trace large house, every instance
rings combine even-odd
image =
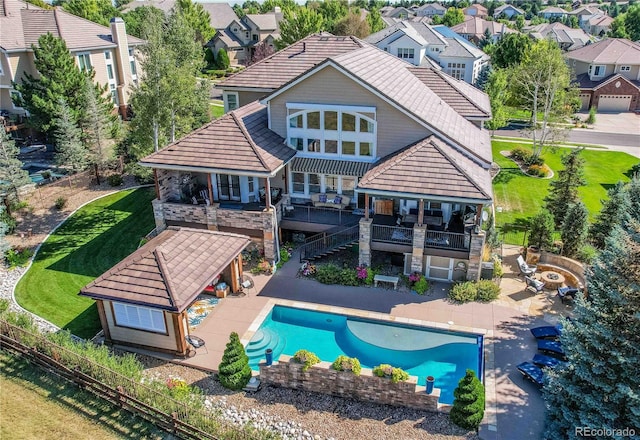
[[[610,28],[613,18],[609,17],[605,12],[597,8],[589,6],[583,6],[568,13],[571,16],[575,16],[578,20],[579,27],[588,33],[598,36],[603,36]]]
[[[568,13],[568,11],[562,8],[555,6],[548,6],[543,9],[539,11],[538,15],[543,18],[548,20],[553,19],[562,19],[566,17]]]
[[[480,228],[483,208],[493,202],[489,171],[492,158],[488,131],[481,129],[483,121],[491,117],[488,97],[481,91],[432,68],[420,68],[356,38],[314,34],[224,80],[221,85],[229,113],[140,161],[141,165],[155,169],[156,195],[153,205],[156,227],[161,230],[169,225],[197,227],[246,235],[262,248],[266,259],[277,260],[281,236],[294,232],[311,235],[301,249],[303,258],[315,258],[342,246],[358,243],[360,264],[370,265],[377,252],[389,252],[404,264],[404,272],[420,271],[433,280],[478,279],[484,235]]]
[[[544,23],[534,26],[526,27],[522,30],[527,33],[536,40],[550,39],[557,42],[561,49],[567,51],[578,49],[592,42],[595,39],[581,29],[573,29],[559,22],[553,23]]]
[[[470,17],[487,18],[488,16],[488,9],[482,5],[478,4],[473,4],[468,7],[464,8],[463,11],[464,15]]]
[[[436,16],[443,17],[447,10],[447,8],[437,3],[428,3],[423,5],[416,9],[416,15],[420,17],[427,17],[432,18]]]
[[[500,18],[506,18],[511,19],[519,15],[525,16],[525,12],[521,9],[514,6],[510,4],[506,4],[496,8],[494,11],[493,17],[497,19]]]
[[[599,42],[582,47],[566,54],[567,61],[576,74],[580,89],[580,96],[582,103],[582,110],[587,110],[592,107],[596,107],[599,112],[617,112],[636,111],[640,110],[640,44],[624,39],[609,38]]]
[[[1,0],[0,5],[0,110],[8,113],[22,116],[26,114],[25,110],[13,104],[12,95],[17,93],[13,88],[13,83],[21,83],[25,73],[37,76],[32,45],[37,45],[39,36],[49,33],[64,40],[80,69],[93,69],[95,73],[94,81],[102,86],[108,85],[114,105],[118,107],[121,114],[125,115],[133,85],[138,81],[139,66],[135,55],[136,47],[144,43],[143,40],[127,35],[124,21],[120,18],[111,19],[111,27],[106,27],[65,12],[60,8],[45,10],[19,0]]]
[[[495,21],[489,21],[476,16],[467,16],[463,22],[451,27],[452,31],[475,44],[477,44],[484,40],[488,33],[491,37],[492,41],[496,42],[505,35],[511,33],[518,33],[518,31],[510,28],[503,23]]]
[[[228,3],[201,1],[196,0],[193,2],[200,4],[207,13],[209,13],[211,27],[216,30],[225,29],[233,20],[237,20],[238,18],[234,10]],[[124,6],[123,11],[127,12],[142,6],[150,6],[161,10],[167,15],[175,8],[176,0],[134,0]]]
[[[256,45],[263,42],[275,50],[275,41],[280,37],[279,24],[283,20],[283,15],[277,6],[274,12],[263,14],[247,14],[241,19],[234,19],[226,28],[218,30],[207,46],[212,47],[216,54],[220,49],[224,49],[228,53],[231,64],[247,64],[253,56]]]
[[[402,21],[369,36],[366,41],[417,66],[439,65],[447,74],[472,84],[475,82],[482,68],[488,64],[489,56],[468,41],[445,26],[431,26],[422,21]]]

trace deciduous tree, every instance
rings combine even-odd
[[[567,209],[571,205],[577,203],[579,199],[578,188],[586,184],[583,167],[585,162],[581,155],[582,149],[573,149],[561,159],[564,169],[558,172],[558,178],[551,181],[549,193],[545,199],[547,209],[552,213],[556,226],[560,227],[564,221]]]
[[[69,0],[64,2],[63,7],[65,11],[75,15],[105,26],[109,26],[109,23],[112,17],[120,16],[119,11],[115,8],[110,0]]]
[[[508,75],[506,69],[496,69],[491,71],[489,78],[484,90],[490,98],[490,102],[492,115],[492,119],[486,123],[486,127],[491,130],[496,130],[506,125],[509,116],[506,107],[509,95],[508,80]]]
[[[151,6],[145,6],[147,5],[137,7],[122,15],[125,22],[127,34],[140,38],[142,38],[143,32],[143,26],[145,22],[155,22],[162,23],[166,19],[165,14],[161,9]]]
[[[451,27],[464,22],[464,14],[462,9],[451,7],[450,6],[445,13],[442,19],[442,24],[448,27]]]
[[[606,245],[586,274],[587,296],[579,296],[574,307],[572,321],[565,323],[559,339],[569,362],[564,368],[547,369],[547,382],[542,390],[546,404],[545,439],[560,440],[577,438],[576,427],[586,427],[609,430],[640,427],[640,375],[635,373],[640,362],[640,205],[640,181],[637,177],[625,187],[624,193],[627,200],[624,214],[619,218],[610,235],[605,241]],[[623,438],[629,436],[619,431],[619,435],[613,434],[609,437]]]
[[[516,33],[509,33],[500,38],[496,44],[492,54],[492,66],[500,68],[505,68],[517,65],[521,62],[522,58],[527,50],[531,45],[531,40],[528,35]]]
[[[578,90],[571,80],[571,69],[564,60],[561,50],[554,41],[545,39],[537,42],[526,50],[521,63],[513,67],[510,76],[510,89],[512,102],[522,109],[531,112],[532,117],[530,131],[533,143],[532,152],[534,157],[539,157],[543,148],[556,142],[564,137],[568,128],[563,124],[565,120],[574,110],[575,101],[578,95]]]
[[[284,11],[284,18],[280,25],[280,38],[277,42],[278,48],[283,48],[314,33],[318,33],[323,29],[324,23],[324,18],[315,11],[307,8],[299,8],[295,10],[288,9]]]
[[[275,51],[273,47],[268,45],[264,40],[255,46],[255,50],[249,63],[249,65],[256,63],[272,55]]]
[[[369,25],[370,31],[371,33],[375,33],[385,28],[385,24],[380,13],[376,7],[372,8],[367,16],[367,21]]]
[[[215,29],[212,28],[210,22],[210,16],[200,3],[195,3],[191,0],[177,0],[177,1],[174,7],[176,13],[182,16],[188,22],[190,26],[195,32],[195,37],[202,47],[215,35]]]
[[[347,36],[352,35],[363,39],[371,33],[367,20],[363,20],[360,15],[352,11],[348,15],[336,23],[333,34],[338,35],[343,35]]]

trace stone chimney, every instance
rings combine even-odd
[[[129,48],[124,19],[116,17],[110,20],[111,33],[113,42],[116,44],[115,53],[115,67],[117,74],[116,82],[117,86],[117,92],[119,107],[119,111],[122,116],[126,118],[126,112],[130,90],[130,86],[132,83],[132,76],[129,58]]]

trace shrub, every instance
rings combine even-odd
[[[525,161],[531,154],[531,152],[521,147],[518,147],[511,150],[511,158],[516,159],[514,160]]]
[[[41,175],[44,180],[50,179],[52,175],[51,171],[47,170],[41,172]]]
[[[3,223],[6,227],[6,234],[11,234],[15,231],[17,224],[17,220],[11,216],[3,206],[0,209],[0,223]]]
[[[314,353],[307,350],[301,349],[296,352],[293,357],[294,361],[303,364],[302,371],[306,371],[312,366],[319,363],[320,361],[319,357]]]
[[[549,174],[549,170],[548,166],[543,164],[544,165],[530,165],[527,170],[527,174],[538,177],[545,177]]]
[[[476,376],[473,370],[467,369],[466,374],[459,382],[458,386],[454,391],[454,400],[450,414],[450,418],[453,423],[467,430],[477,430],[484,416],[485,398],[485,390],[483,385]]]
[[[589,111],[589,113],[588,117],[585,122],[590,125],[595,123],[596,121],[596,114],[597,110],[595,106],[592,106]]]
[[[67,200],[66,198],[61,196],[56,199],[54,205],[56,209],[61,210],[64,208],[67,202]]]
[[[425,293],[429,288],[429,284],[425,277],[421,275],[419,280],[414,284],[413,289],[420,295],[424,295]]]
[[[178,400],[183,401],[191,399],[194,394],[201,394],[201,390],[197,387],[189,386],[185,380],[178,378],[170,377],[166,382],[166,387],[171,397]]]
[[[6,262],[10,268],[19,267],[25,266],[33,255],[33,251],[28,248],[15,248],[7,251],[5,255]]]
[[[321,265],[317,266],[315,278],[318,281],[324,284],[339,284],[340,276],[342,271],[336,264],[330,263],[331,264]]]
[[[383,377],[390,378],[393,383],[397,383],[401,381],[405,381],[409,379],[409,374],[405,371],[400,368],[394,367],[388,364],[381,364],[373,368],[373,374],[379,377]]]
[[[9,300],[5,299],[0,299],[0,316],[6,312],[9,308],[10,304]]]
[[[498,298],[500,291],[500,287],[490,280],[479,280],[476,286],[477,290],[476,299],[483,302],[490,302]]]
[[[153,169],[141,166],[136,163],[127,166],[127,172],[131,174],[135,179],[137,183],[142,185],[154,183]]]
[[[580,248],[576,257],[580,261],[584,263],[589,265],[593,263],[598,254],[598,249],[591,245],[585,244]]]
[[[500,258],[495,255],[493,256],[494,278],[500,278],[503,276],[504,272]]]
[[[339,355],[333,363],[332,368],[337,371],[350,371],[356,375],[360,375],[361,370],[361,366],[360,362],[357,358],[353,358],[343,355]]]
[[[526,158],[524,159],[524,163],[529,166],[534,166],[532,165],[540,166],[544,165],[544,160],[542,157],[531,154]]]
[[[370,286],[374,284],[374,279],[375,275],[379,274],[381,270],[370,268],[367,271],[367,276],[364,282],[366,285]]]
[[[477,294],[477,288],[476,284],[470,281],[465,281],[467,282],[457,283],[452,286],[448,294],[449,299],[456,302],[460,303],[464,303],[476,300]]]
[[[122,185],[123,184],[123,180],[122,175],[118,174],[113,174],[109,176],[108,175],[107,181],[109,185],[113,187]]]
[[[220,48],[217,53],[215,61],[218,68],[224,71],[229,68],[230,64],[230,61],[227,53],[225,49],[224,48]]]
[[[249,364],[249,360],[236,332],[230,333],[230,340],[227,344],[221,361],[218,367],[219,372],[218,377],[221,384],[226,388],[233,390],[240,390],[246,386],[251,378],[252,374]]]

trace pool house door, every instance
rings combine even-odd
[[[239,176],[230,175],[222,174],[218,174],[217,177],[218,195],[221,200],[228,200],[239,201],[241,200],[240,185],[240,181]]]

